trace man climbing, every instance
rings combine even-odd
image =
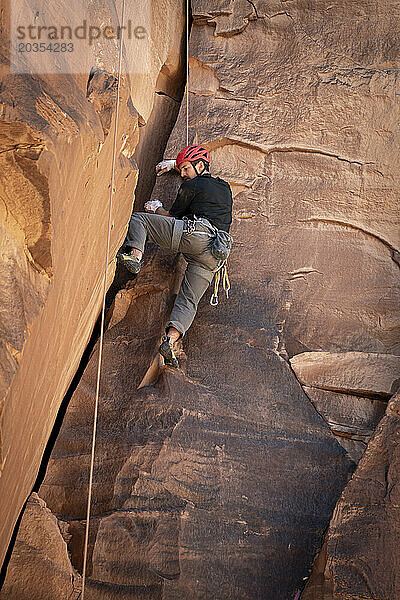
[[[177,367],[178,362],[174,353],[174,345],[178,339],[184,335],[192,323],[196,313],[198,304],[216,273],[223,263],[220,258],[216,258],[211,251],[211,242],[215,237],[217,230],[224,232],[225,239],[230,237],[228,233],[232,220],[232,192],[228,183],[218,177],[212,177],[209,171],[210,159],[208,151],[200,145],[191,145],[182,149],[175,160],[162,161],[156,168],[158,176],[176,167],[184,181],[180,186],[176,199],[168,212],[159,200],[149,201],[144,204],[146,212],[133,213],[130,221],[128,233],[124,245],[124,251],[117,254],[118,261],[124,264],[130,272],[137,274],[142,266],[142,258],[146,240],[156,243],[159,247],[182,253],[188,264],[166,328],[166,332],[159,349],[166,365]]]

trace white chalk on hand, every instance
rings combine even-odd
[[[155,213],[157,209],[158,208],[163,207],[163,204],[158,200],[154,200],[152,201],[147,201],[144,205],[144,207],[146,211]]]
[[[175,168],[176,162],[175,164],[175,160],[169,160],[171,159],[162,161],[156,165],[156,170],[157,176],[161,175]]]

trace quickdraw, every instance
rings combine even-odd
[[[212,296],[209,303],[213,306],[218,306],[218,292],[221,279],[222,279],[223,288],[225,292],[227,298],[229,297],[230,283],[228,272],[228,266],[226,259],[224,262],[215,274],[214,279],[214,290]]]

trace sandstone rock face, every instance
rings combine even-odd
[[[66,541],[69,537],[64,523],[58,521],[47,508],[45,503],[34,493],[30,497],[26,505],[17,540],[8,571],[7,581],[0,592],[0,598],[4,600],[13,598],[21,600],[31,598],[36,598],[40,600],[49,600],[55,598],[62,600],[79,600],[81,589],[81,576],[72,568],[68,554]]]
[[[253,279],[263,278],[265,293],[276,278],[284,274],[292,290],[287,299],[291,306],[286,323],[286,345],[290,356],[303,351],[357,351],[399,354],[399,204],[396,198],[399,185],[397,157],[393,153],[393,143],[399,117],[398,90],[398,20],[394,19],[390,2],[364,2],[362,6],[342,1],[307,2],[300,0],[285,2],[226,2],[197,0],[193,2],[194,23],[190,47],[193,57],[190,85],[190,140],[205,143],[212,152],[214,171],[235,186],[235,234],[245,246],[240,254],[250,264],[256,263]],[[171,155],[181,141],[177,138],[184,127],[184,110],[175,138],[170,142]]]
[[[113,43],[99,47],[100,41],[91,47],[92,75],[16,75],[9,72],[8,55],[10,6],[5,5],[1,10],[0,157],[1,266],[0,275],[0,413],[1,417],[0,450],[1,479],[0,558],[2,562],[16,518],[34,483],[42,454],[62,399],[76,370],[100,310],[103,284],[113,141],[112,129],[115,110],[118,47]],[[183,26],[183,5],[172,0],[154,2],[149,72],[139,76],[123,76],[121,86],[120,115],[117,136],[117,156],[108,283],[112,281],[115,253],[123,241],[132,206],[138,170],[133,155],[139,140],[139,128],[144,129],[148,120],[153,119],[153,131],[158,129],[161,115],[166,128],[177,108],[170,109],[159,95],[154,111],[154,93],[179,94],[182,68],[181,49]],[[114,2],[107,1],[98,8],[106,21],[115,17]],[[71,7],[61,0],[56,8],[67,15]],[[47,52],[43,60],[54,60],[54,56]],[[35,8],[41,12],[42,2],[37,2]]]
[[[320,414],[328,424],[338,441],[346,450],[352,459],[358,463],[375,428],[384,414],[387,406],[385,401],[362,396],[356,396],[349,394],[342,394],[306,386],[302,387]]]
[[[360,462],[352,479],[344,491],[336,507],[328,533],[324,555],[315,568],[305,591],[302,595],[302,600],[352,600],[357,597],[369,600],[381,599],[390,600],[399,597],[400,585],[399,575],[400,559],[398,547],[400,515],[399,504],[399,496],[400,484],[399,479],[400,457],[399,443],[400,427],[400,392],[389,403],[386,414],[380,423]]]
[[[228,305],[218,311],[203,302],[201,314],[188,335],[188,356],[180,355],[182,370],[176,371],[162,367],[153,385],[138,388],[152,363],[176,288],[176,268],[170,257],[160,252],[150,257],[134,283],[117,295],[106,334],[92,506],[88,591],[98,598],[189,598],[260,598],[293,597],[307,575],[337,499],[352,470],[352,464],[306,396],[287,362],[280,356],[272,326],[247,329],[231,321],[218,322]],[[57,517],[69,523],[69,548],[75,569],[81,567],[97,358],[96,348],[68,409],[39,493]]]
[[[211,2],[193,2],[193,24],[190,49],[189,142],[206,144],[211,153],[214,173],[230,181],[235,194],[233,233],[236,241],[230,260],[233,285],[230,302],[216,312],[203,302],[199,318],[187,336],[188,359],[187,374],[209,388],[223,388],[238,370],[247,382],[248,365],[228,358],[229,374],[222,375],[215,357],[204,365],[195,353],[221,344],[230,357],[230,345],[224,334],[224,327],[245,331],[249,346],[265,342],[281,356],[311,352],[324,352],[327,365],[333,364],[339,353],[358,357],[342,387],[328,387],[334,393],[346,392],[348,406],[342,405],[341,429],[352,427],[346,448],[357,461],[385,408],[385,402],[398,388],[399,331],[398,326],[399,208],[396,196],[399,185],[397,163],[392,151],[393,136],[382,131],[394,131],[399,109],[395,101],[398,32],[389,5],[379,3],[380,18],[375,30],[370,30],[366,17],[373,8],[372,4],[361,8],[344,2],[311,4],[299,1],[286,5],[261,2]],[[195,566],[185,568],[175,585],[169,584],[175,595],[185,597],[194,586],[189,576],[195,572],[201,594],[211,594]],[[187,109],[184,103],[165,155],[172,158],[183,144]],[[280,582],[276,589],[250,590],[257,597],[292,597]],[[153,198],[165,199],[165,187],[157,186]],[[362,371],[365,387],[358,387],[360,364]],[[223,589],[226,597],[240,592]],[[196,530],[213,530],[211,525]],[[202,336],[199,321],[205,324]],[[382,368],[373,376],[378,363]]]
[[[381,575],[377,564],[392,559],[380,536],[389,534],[392,549],[398,520],[396,497],[396,468],[394,404],[390,406],[347,489],[346,484],[357,461],[398,384],[397,364],[400,353],[398,321],[399,284],[398,159],[393,150],[399,116],[395,8],[385,2],[357,4],[344,2],[194,0],[190,47],[189,116],[184,101],[164,157],[171,158],[186,142],[185,124],[189,117],[189,142],[206,144],[211,154],[213,173],[229,181],[235,194],[233,232],[235,241],[230,262],[232,289],[229,301],[211,308],[207,292],[196,319],[183,342],[180,372],[160,367],[155,352],[172,301],[182,263],[163,253],[152,254],[139,277],[116,297],[106,336],[89,547],[88,598],[97,600],[132,599],[297,600],[319,551],[337,499],[344,488],[324,551],[320,555],[319,589],[310,586],[313,600],[362,597],[392,600],[400,593],[394,564]],[[97,349],[71,401],[40,492],[54,514],[68,524],[70,558],[76,570],[81,568]],[[159,179],[152,197],[172,201],[179,177],[171,174]],[[359,549],[366,538],[365,557],[374,565],[367,574]],[[324,357],[315,369],[302,369],[315,354]],[[350,435],[345,451],[337,441],[338,429]],[[377,555],[373,553],[371,521],[379,533]],[[146,176],[143,189],[150,190],[151,182]],[[378,482],[369,493],[369,480]]]
[[[340,391],[352,394],[367,395],[384,398],[388,398],[397,391],[400,386],[400,357],[387,354],[379,354],[356,352],[331,353],[327,352],[309,352],[298,354],[291,359],[290,363],[300,382],[305,385],[327,390]]]
[[[310,399],[331,428],[339,442],[356,462],[360,459],[375,428],[385,411],[386,405],[385,401],[399,388],[400,378],[400,357],[387,354],[356,352],[331,353],[327,352],[304,352],[296,355],[290,359],[290,364]]]

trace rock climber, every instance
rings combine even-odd
[[[159,200],[147,201],[144,206],[146,212],[137,212],[132,214],[123,250],[117,254],[117,258],[131,273],[138,274],[143,262],[142,258],[146,240],[153,242],[162,248],[182,253],[188,264],[168,322],[159,350],[164,359],[164,364],[177,367],[178,362],[174,352],[175,343],[184,335],[192,323],[196,313],[198,304],[211,282],[214,276],[224,263],[218,255],[218,251],[213,254],[212,240],[221,235],[223,240],[229,239],[225,249],[228,256],[232,240],[229,231],[232,220],[232,193],[229,184],[221,178],[210,176],[210,158],[207,149],[198,145],[191,145],[182,149],[175,160],[164,160],[155,167],[158,176],[175,168],[184,180],[180,187],[176,198],[168,212]]]

